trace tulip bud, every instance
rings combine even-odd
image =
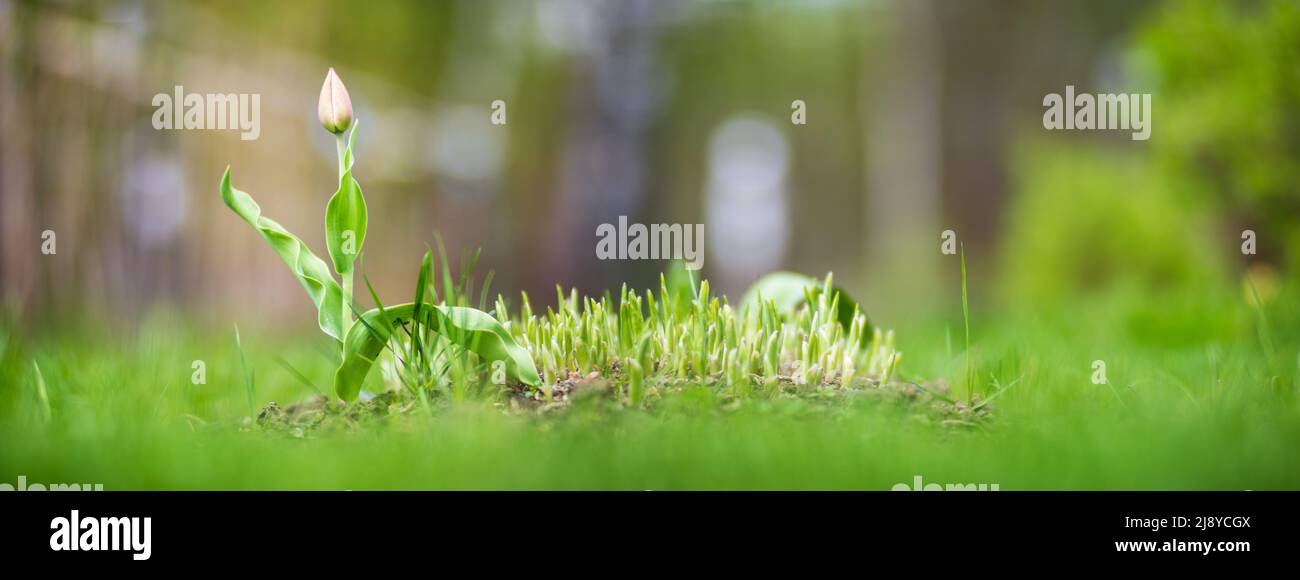
[[[331,66],[328,72],[320,93],[318,112],[320,122],[330,133],[341,134],[349,128],[353,120],[353,113],[351,101],[346,88]]]

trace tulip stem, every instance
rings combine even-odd
[[[341,273],[342,281],[342,303],[341,310],[342,333],[345,340],[353,321],[351,308],[354,285],[354,275],[351,267],[346,271]],[[345,165],[345,150],[344,135],[340,133],[335,136],[338,155],[340,188],[342,187],[343,179],[347,169]]]
[[[354,275],[352,270],[342,273],[342,291],[343,295],[342,318],[342,330],[345,338],[353,322],[351,311],[351,302],[354,285]]]

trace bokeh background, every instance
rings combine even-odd
[[[127,326],[162,308],[228,329],[229,321],[310,331],[315,314],[297,283],[259,237],[222,205],[216,188],[224,168],[232,166],[236,184],[324,257],[323,209],[337,182],[334,143],[316,120],[317,96],[327,68],[335,67],[349,88],[360,122],[357,174],[369,200],[370,222],[362,270],[388,302],[408,300],[420,257],[439,231],[451,252],[482,247],[479,274],[494,271],[493,289],[550,297],[556,283],[595,294],[623,283],[649,288],[666,263],[596,260],[596,227],[626,214],[633,223],[706,223],[705,276],[733,298],[764,272],[786,268],[817,276],[829,270],[885,325],[948,311],[960,301],[958,262],[939,253],[940,232],[952,228],[966,248],[975,302],[1021,309],[1132,291],[1162,298],[1206,289],[1239,292],[1246,276],[1266,295],[1300,271],[1300,5],[1289,1],[815,0],[806,2],[714,0],[377,1],[0,1],[0,286],[6,305],[27,321],[51,321],[91,312]],[[1152,139],[1132,142],[1127,131],[1048,132],[1041,127],[1044,94],[1063,92],[1067,84],[1082,92],[1152,93]],[[151,126],[152,98],[181,84],[187,92],[261,94],[261,138],[242,142],[237,131],[158,131]],[[1241,256],[1241,230],[1258,235],[1258,255]],[[41,231],[57,233],[57,255],[40,254]],[[506,101],[507,125],[491,124],[491,102]],[[807,125],[790,123],[795,99],[806,102]],[[1189,305],[1174,319],[1196,320]]]

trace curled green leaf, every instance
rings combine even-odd
[[[474,353],[486,362],[505,361],[507,377],[532,386],[539,386],[541,381],[531,356],[492,315],[473,308],[425,304],[419,306],[419,323],[438,333],[454,344]],[[411,321],[416,314],[416,302],[374,309],[362,315],[360,323],[353,325],[344,343],[343,361],[335,374],[335,392],[341,398],[349,401],[355,399],[366,376],[377,357],[392,337],[395,330],[403,324]]]
[[[228,166],[221,182],[220,190],[223,201],[241,218],[255,228],[289,267],[307,292],[318,310],[318,323],[322,331],[339,341],[343,341],[342,320],[342,289],[330,273],[327,265],[319,258],[299,239],[274,220],[262,215],[260,207],[248,194],[231,186],[230,170]]]
[[[823,290],[824,285],[822,281],[797,273],[780,271],[771,273],[759,279],[746,291],[741,301],[742,307],[758,306],[759,297],[774,302],[778,312],[787,316],[806,304],[809,296],[815,299]],[[852,325],[854,312],[858,309],[857,302],[838,286],[833,286],[832,291],[838,294],[839,299],[836,319],[847,332]],[[871,336],[868,316],[868,326],[863,335],[864,341]],[[867,312],[860,311],[865,317]]]

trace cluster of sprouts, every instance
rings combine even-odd
[[[782,386],[835,386],[850,388],[887,382],[902,358],[894,345],[893,333],[873,328],[855,305],[851,317],[839,317],[840,294],[832,290],[830,275],[822,288],[808,288],[801,308],[783,313],[775,301],[758,296],[756,303],[733,307],[725,297],[712,297],[707,280],[700,282],[693,295],[670,291],[661,275],[659,293],[648,291],[642,294],[623,286],[616,302],[609,295],[596,299],[557,289],[557,305],[537,314],[525,292],[518,311],[513,313],[499,296],[493,313],[531,355],[543,377],[541,391],[549,399],[550,388],[570,372],[621,372],[626,378],[626,396],[632,404],[639,404],[649,385],[677,381],[719,385],[739,395],[780,393]]]

